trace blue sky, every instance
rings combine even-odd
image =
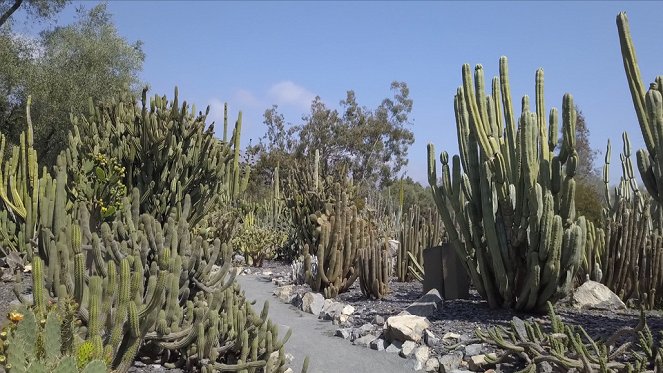
[[[660,18],[663,13],[663,2],[577,2],[573,1],[545,2],[412,2],[342,2],[110,1],[109,6],[120,33],[131,41],[142,40],[147,57],[141,78],[151,85],[153,93],[172,95],[173,87],[179,85],[180,97],[201,107],[212,105],[212,118],[221,124],[224,102],[228,102],[232,117],[243,110],[243,145],[263,134],[262,115],[266,109],[277,103],[289,122],[298,123],[314,96],[319,95],[328,106],[336,107],[349,89],[355,90],[359,104],[374,107],[391,94],[389,87],[391,80],[406,81],[414,103],[411,118],[416,141],[410,149],[408,174],[418,181],[426,182],[426,143],[433,142],[438,150],[457,152],[452,98],[461,80],[462,63],[483,64],[487,77],[496,76],[499,56],[508,56],[514,102],[518,103],[523,94],[534,95],[534,73],[539,66],[545,70],[546,106],[560,108],[563,94],[570,91],[585,115],[591,134],[592,145],[603,152],[608,137],[613,140],[613,164],[617,164],[622,131],[628,130],[634,150],[643,146],[622,65],[615,20],[618,11],[627,11],[644,81],[648,83],[663,72],[663,46],[660,42]],[[73,3],[57,18],[60,24],[71,23],[76,5],[91,7],[95,1]],[[612,167],[613,181],[621,171]]]

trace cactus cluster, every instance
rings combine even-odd
[[[609,173],[611,153],[610,141],[607,146],[603,174],[605,190],[604,226],[602,230],[588,231],[588,243],[586,247],[585,258],[580,276],[601,282],[607,286],[623,300],[637,299],[644,308],[653,308],[660,304],[660,299],[655,296],[663,291],[663,241],[658,230],[654,228],[654,224],[651,214],[651,199],[639,190],[634,174],[631,160],[630,143],[627,133],[623,133],[623,150],[620,155],[622,174],[620,181],[611,193]]]
[[[232,249],[227,245],[231,234],[226,232],[213,239],[197,233],[193,226],[199,219],[201,211],[194,202],[204,200],[182,192],[200,187],[181,183],[195,181],[187,171],[173,182],[175,189],[162,190],[133,188],[130,195],[123,197],[118,209],[107,221],[96,221],[88,209],[89,201],[74,199],[67,188],[72,170],[68,161],[84,165],[86,155],[98,152],[79,152],[74,159],[71,145],[69,151],[59,156],[54,178],[45,172],[39,177],[15,176],[25,175],[25,168],[3,162],[3,181],[7,175],[8,189],[24,191],[12,194],[13,205],[0,204],[0,211],[16,228],[7,232],[11,242],[25,241],[25,252],[31,254],[33,303],[22,298],[19,283],[15,292],[22,303],[31,307],[37,315],[45,315],[47,304],[53,299],[74,299],[76,319],[73,344],[81,347],[81,354],[103,359],[115,372],[127,371],[138,354],[168,366],[211,372],[217,370],[254,372],[285,370],[284,344],[288,337],[279,340],[277,327],[267,319],[267,303],[260,315],[255,313],[234,280],[235,272],[231,270]],[[23,214],[34,220],[34,229],[24,220],[16,218],[16,210],[30,202],[29,185],[35,186],[34,213]],[[15,151],[14,163],[26,162],[33,150],[28,141]],[[149,136],[142,138],[147,149],[159,149],[162,140],[169,138],[167,131],[160,137]],[[169,160],[176,169],[186,162],[182,158],[204,158],[188,153]],[[207,187],[218,192],[225,180],[218,180]],[[32,137],[30,122],[22,137],[28,139]],[[121,161],[129,147],[112,156]],[[159,201],[150,206],[150,195],[159,196]],[[126,113],[119,102],[113,113]],[[120,126],[123,121],[113,116],[112,124]],[[162,203],[167,205],[166,211],[154,208]],[[25,239],[20,232],[30,232]],[[232,231],[233,225],[227,224],[226,229]],[[148,123],[159,124],[156,118]]]
[[[459,88],[454,100],[460,156],[454,156],[450,168],[447,152],[441,153],[442,173],[439,185],[433,145],[428,148],[428,176],[438,210],[446,228],[450,242],[464,263],[474,285],[490,306],[531,310],[542,309],[548,301],[558,300],[570,291],[585,248],[587,223],[584,217],[578,217],[575,210],[575,172],[579,161],[575,146],[575,129],[576,113],[571,94],[564,95],[562,113],[563,144],[556,155],[559,113],[554,107],[546,119],[543,89],[543,69],[536,72],[535,110],[531,113],[529,99],[526,95],[522,101],[522,114],[517,121],[512,104],[506,56],[500,59],[500,77],[492,79],[492,94],[486,94],[483,67],[477,65],[473,80],[470,66],[466,64],[462,68],[463,86]]]
[[[135,188],[139,189],[141,200],[141,212],[150,213],[163,223],[167,218],[170,207],[182,201],[185,195],[190,195],[192,202],[191,225],[196,225],[216,204],[218,198],[236,199],[247,184],[250,170],[248,166],[242,167],[239,162],[240,150],[239,146],[242,118],[240,111],[230,142],[225,142],[214,138],[214,126],[206,124],[209,106],[205,113],[196,113],[195,107],[189,107],[185,101],[180,105],[176,87],[172,103],[164,96],[156,95],[148,100],[146,88],[142,93],[142,99],[139,104],[132,95],[124,95],[109,102],[96,105],[90,100],[88,116],[73,117],[73,130],[69,135],[69,146],[65,153],[70,181],[81,194],[91,195],[89,183],[85,183],[85,172],[90,166],[83,156],[90,153],[97,154],[116,160],[123,169],[122,182],[129,191]],[[224,113],[224,128],[227,132],[227,113]]]
[[[354,187],[346,175],[320,177],[319,166],[319,153],[316,149],[314,166],[307,165],[294,168],[286,185],[286,205],[290,211],[303,261],[306,281],[314,291],[321,292],[327,298],[333,298],[350,288],[359,275],[357,264],[358,250],[367,246],[369,239],[369,232],[374,228],[367,218],[359,212],[354,200]],[[313,258],[317,259],[317,264]]]
[[[358,256],[358,263],[360,286],[362,293],[367,297],[374,299],[381,299],[389,293],[389,282],[391,275],[391,263],[389,259],[388,245],[386,242],[381,244],[373,241],[373,236],[366,247],[359,249]]]
[[[33,140],[32,123],[30,117],[30,110],[31,98],[28,97],[26,108],[27,126],[28,130],[23,132],[20,136],[20,145],[12,147],[10,153],[10,157],[5,163],[4,158],[0,158],[0,198],[1,206],[5,206],[0,211],[0,253],[3,257],[12,252],[25,254],[29,261],[32,257],[32,253],[29,249],[38,224],[37,218],[38,214],[39,198],[47,189],[42,190],[43,186],[39,184],[39,169],[36,152],[33,147]],[[9,144],[4,135],[0,133],[0,157],[4,157]],[[48,173],[43,169],[42,174]]]
[[[423,250],[432,247],[439,245],[443,240],[444,234],[444,227],[437,211],[429,208],[427,211],[422,213],[419,206],[414,206],[404,218],[401,224],[399,236],[400,240],[400,244],[396,259],[396,277],[400,282],[408,281],[412,279],[423,280],[422,275],[424,274],[420,270],[423,266]]]

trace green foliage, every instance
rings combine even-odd
[[[599,227],[603,227],[602,198],[600,188],[600,179],[594,178],[591,180],[585,179],[579,180],[576,184],[576,210],[578,215],[584,216]]]
[[[316,149],[325,155],[320,166],[324,174],[342,169],[351,174],[357,185],[363,188],[371,188],[395,179],[407,162],[408,147],[414,142],[413,133],[407,128],[410,123],[408,117],[412,108],[412,101],[409,97],[409,89],[404,82],[392,82],[391,89],[394,93],[393,98],[385,98],[380,105],[373,109],[360,106],[353,91],[348,91],[345,99],[340,102],[340,110],[330,108],[317,96],[311,104],[310,112],[303,116],[303,123],[289,127],[275,105],[264,113],[264,123],[267,127],[266,134],[257,145],[249,151],[257,157],[256,181],[261,178],[268,179],[267,175],[279,162],[287,173],[290,166],[302,161]]]
[[[119,35],[104,2],[88,10],[79,8],[76,23],[43,31],[37,40],[19,39],[9,33],[3,33],[0,37],[5,42],[0,42],[0,56],[10,64],[0,64],[0,84],[5,102],[0,104],[1,113],[0,132],[7,134],[11,143],[16,143],[25,119],[20,113],[25,106],[28,93],[33,96],[33,117],[36,147],[44,164],[53,165],[58,155],[67,145],[67,133],[71,128],[70,113],[77,115],[84,113],[87,108],[87,99],[91,97],[96,101],[108,98],[128,89],[137,91],[139,84],[138,74],[141,69],[145,56],[140,42],[131,43]],[[55,2],[43,1],[56,5],[64,2],[59,0]],[[42,1],[31,1],[38,4]]]
[[[548,302],[562,298],[570,291],[586,245],[587,220],[578,216],[575,204],[576,183],[574,178],[579,160],[575,147],[575,108],[571,95],[566,94],[562,102],[563,140],[559,153],[555,156],[558,128],[558,110],[553,108],[546,119],[543,89],[543,69],[536,72],[535,112],[530,111],[529,97],[525,96],[522,101],[522,112],[517,127],[511,97],[506,56],[500,60],[500,76],[492,79],[492,94],[486,95],[483,69],[481,65],[476,66],[473,80],[470,65],[463,65],[463,86],[458,89],[454,101],[460,156],[454,156],[450,167],[448,154],[444,151],[440,157],[442,168],[441,182],[438,178],[433,145],[428,148],[428,175],[437,207],[448,233],[450,242],[464,262],[473,284],[491,307],[515,308],[519,310],[540,310]]]
[[[492,344],[506,352],[494,359],[488,358],[491,363],[503,361],[510,357],[518,357],[524,359],[525,368],[519,371],[534,373],[545,361],[555,371],[615,372],[630,372],[661,371],[663,367],[663,339],[656,345],[646,322],[644,312],[641,313],[640,321],[635,328],[625,326],[606,338],[600,340],[590,337],[583,327],[566,324],[555,313],[552,305],[548,302],[548,312],[550,323],[550,331],[545,331],[543,326],[537,322],[524,321],[514,318],[509,328],[498,326],[485,331],[478,329],[474,332],[482,342]]]
[[[31,17],[38,19],[47,19],[51,18],[61,11],[71,0],[0,0],[0,27],[9,21],[11,16],[19,9],[23,9]]]

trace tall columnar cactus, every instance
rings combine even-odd
[[[640,128],[646,147],[637,151],[637,162],[641,177],[654,202],[654,214],[653,218],[657,228],[661,229],[663,221],[663,166],[663,76],[658,76],[647,91],[641,76],[626,14],[622,12],[617,15],[617,25],[624,68]]]
[[[463,261],[473,283],[491,307],[513,307],[520,310],[541,310],[547,302],[562,298],[571,288],[573,279],[579,267],[586,241],[586,221],[576,216],[574,176],[579,159],[575,147],[575,128],[576,114],[571,94],[564,95],[562,114],[563,143],[558,154],[553,153],[557,144],[558,112],[554,107],[546,120],[543,90],[543,69],[536,72],[535,112],[530,111],[529,99],[526,95],[522,101],[522,112],[517,125],[511,97],[506,56],[500,59],[500,76],[492,80],[492,94],[486,95],[483,69],[480,64],[476,68],[473,80],[470,66],[466,64],[462,68],[463,86],[458,89],[454,101],[460,156],[454,156],[451,168],[446,151],[441,154],[442,173],[439,185],[433,145],[428,146],[428,176],[435,200],[451,243]]]
[[[368,231],[373,228],[363,214],[359,212],[352,198],[354,187],[346,175],[330,175],[324,178],[319,175],[319,153],[316,151],[316,161],[311,165],[302,165],[293,169],[285,186],[285,203],[290,212],[303,259],[306,281],[314,291],[321,291],[326,298],[332,298],[349,289],[357,278],[359,272],[356,267],[358,250],[368,242]]]
[[[20,146],[11,148],[11,155],[7,163],[0,162],[0,208],[0,231],[0,255],[4,256],[11,252],[25,253],[30,260],[33,254],[30,243],[35,237],[36,231],[40,190],[37,154],[33,147],[33,129],[30,114],[31,97],[28,97],[26,108],[27,128],[20,136]],[[8,144],[4,135],[0,134],[0,160],[4,155]]]
[[[605,218],[604,231],[600,232],[601,236],[595,248],[590,246],[591,231],[588,231],[588,240],[582,274],[589,277],[593,280],[602,282],[625,301],[632,299],[638,299],[644,308],[653,308],[660,305],[660,298],[656,296],[663,291],[663,242],[658,230],[653,229],[650,207],[651,199],[640,192],[633,171],[631,157],[629,137],[624,132],[623,137],[623,151],[620,155],[622,174],[620,181],[611,193],[609,173],[611,150],[609,141],[607,146],[604,169],[605,194],[606,198],[604,212]]]
[[[444,228],[439,215],[436,210],[428,209],[425,213],[421,213],[419,206],[415,206],[410,210],[401,223],[400,236],[400,244],[396,259],[396,275],[399,282],[407,281],[417,277],[418,273],[417,269],[423,267],[423,250],[431,247],[436,246],[442,242],[444,234]]]
[[[325,298],[333,298],[349,289],[360,274],[357,267],[358,249],[367,247],[370,241],[368,223],[359,215],[355,206],[349,200],[347,193],[341,192],[338,188],[335,203],[329,203],[325,211],[312,214],[309,218],[317,227],[318,239],[312,243],[306,243],[304,247],[304,264],[306,281],[314,291],[322,292]],[[317,272],[313,271],[313,256],[317,257]]]
[[[360,284],[360,289],[365,296],[375,299],[381,299],[389,293],[389,282],[391,274],[391,267],[389,258],[389,254],[386,242],[382,243],[374,242],[373,236],[365,248],[359,249],[358,256],[358,264]]]

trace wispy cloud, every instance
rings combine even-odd
[[[272,102],[279,105],[290,105],[295,106],[301,109],[307,109],[315,96],[314,94],[305,88],[291,81],[283,81],[273,85],[268,91],[267,96]]]
[[[240,107],[254,108],[267,106],[256,97],[252,92],[246,89],[238,89],[233,95],[233,101]]]

